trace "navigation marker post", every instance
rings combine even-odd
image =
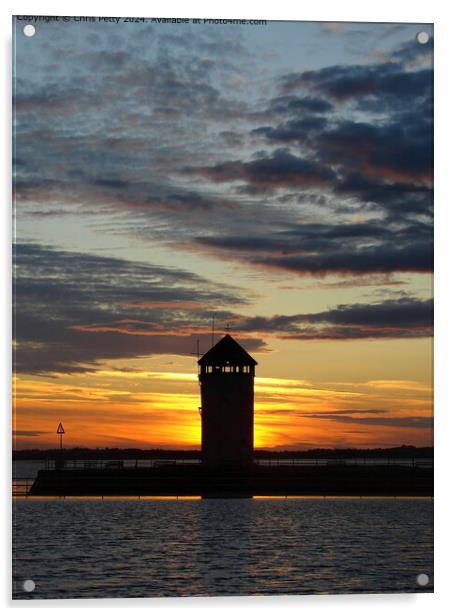
[[[63,447],[62,446],[62,438],[64,433],[65,433],[62,423],[60,422],[58,426],[57,431],[56,433],[59,435],[60,439],[60,451]]]

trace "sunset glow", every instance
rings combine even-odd
[[[416,43],[417,24],[346,24],[335,30],[318,23],[297,23],[296,44],[290,45],[284,21],[252,29],[138,24],[132,39],[118,29],[113,50],[111,23],[40,23],[40,36],[17,44],[14,83],[15,149],[15,266],[14,447],[22,449],[57,447],[57,423],[65,424],[64,447],[200,448],[200,398],[196,360],[228,331],[256,359],[255,400],[255,448],[303,450],[324,447],[395,447],[401,445],[432,446],[432,376],[432,45]]]
[[[56,442],[55,429],[64,408],[65,442],[67,447],[160,447],[198,449],[200,440],[199,394],[196,373],[126,371],[119,369],[103,369],[84,377],[64,377],[50,381],[40,378],[18,378],[16,384],[16,408],[18,443],[23,445],[31,442],[40,447],[54,447]],[[256,377],[255,382],[255,446],[259,448],[288,448],[369,446],[394,445],[398,438],[406,439],[408,434],[413,444],[426,445],[425,434],[429,432],[428,420],[432,413],[432,393],[429,387],[416,382],[393,380],[330,384],[325,388],[319,388],[308,382],[292,379]],[[39,433],[33,429],[37,412],[41,418]]]

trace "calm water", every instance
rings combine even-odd
[[[428,499],[322,499],[126,500],[63,499],[53,500],[27,498],[14,500],[14,522],[15,556],[13,589],[15,598],[141,597],[205,595],[290,594],[397,592],[431,592],[433,573],[433,501]],[[37,586],[33,593],[26,593],[21,586],[26,579],[33,579]],[[423,572],[429,575],[430,583],[424,587],[417,585],[416,577]]]

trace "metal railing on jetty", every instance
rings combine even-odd
[[[20,467],[14,474],[12,485],[12,497],[28,497],[39,470],[57,470],[82,471],[89,470],[102,471],[128,469],[137,469],[156,468],[169,465],[174,466],[189,466],[201,464],[201,459],[118,459],[114,460],[102,459],[70,459],[64,460],[60,458],[35,461],[32,470],[28,467],[22,475]],[[281,456],[277,457],[255,459],[255,463],[260,466],[271,467],[330,467],[333,473],[337,467],[346,466],[350,468],[357,467],[367,467],[370,472],[372,467],[383,466],[389,468],[402,467],[416,469],[433,469],[433,458],[392,458],[386,457],[364,458],[289,458]],[[34,477],[29,476],[34,473]]]
[[[89,469],[98,470],[109,470],[139,468],[152,468],[159,467],[163,465],[187,465],[200,464],[202,460],[192,459],[163,459],[159,460],[155,459],[139,459],[135,460],[131,459],[119,460],[94,460],[70,459],[65,461],[63,466],[65,470],[85,470]],[[55,470],[55,460],[50,459],[45,461],[44,469],[48,470]]]
[[[30,489],[34,482],[34,478],[28,478],[24,479],[13,479],[12,484],[12,496],[15,497],[19,496],[20,497],[24,497],[28,496]]]
[[[429,458],[387,458],[383,457],[381,458],[315,458],[311,459],[299,458],[277,458],[259,459],[255,460],[255,464],[266,466],[363,466],[399,466],[419,468],[433,468],[433,459]]]
[[[273,458],[254,459],[255,464],[262,466],[361,466],[400,466],[418,468],[433,468],[433,458],[388,458],[384,457],[378,458],[314,458],[310,459],[304,458],[295,458],[275,457]],[[170,465],[197,465],[201,464],[201,459],[137,459],[101,460],[69,459],[64,461],[64,470],[84,470],[88,469],[99,470],[132,469],[153,468]],[[43,460],[43,468],[50,470],[55,470],[55,459]]]

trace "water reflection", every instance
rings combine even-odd
[[[14,507],[15,550],[14,595],[21,598],[122,597],[369,592],[424,592],[432,590],[432,584],[420,588],[415,581],[419,573],[426,573],[433,579],[433,504],[431,499],[231,499],[134,499],[35,500],[31,499],[16,500]],[[36,582],[35,592],[28,594],[23,591],[22,582],[29,578]]]

